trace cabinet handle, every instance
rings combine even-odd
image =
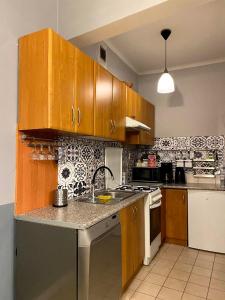
[[[135,205],[135,209],[136,215],[136,217],[138,213],[138,209]]]
[[[78,106],[78,126],[80,126],[81,120],[81,112]]]
[[[116,131],[116,124],[115,120],[113,120],[113,124],[114,132]]]
[[[113,129],[113,120],[111,118],[110,123],[111,130],[110,128],[112,134],[114,130]]]
[[[137,215],[137,207],[135,205],[133,208],[132,206],[133,216],[135,219]]]
[[[72,124],[74,127],[75,123],[75,116],[74,105],[72,105]]]

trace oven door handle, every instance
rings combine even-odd
[[[161,193],[159,194],[152,197],[152,199],[154,200],[154,204],[157,200],[158,203],[158,199],[159,201],[162,197],[162,194]]]
[[[156,202],[150,206],[150,209],[154,209],[161,206],[162,203],[160,199],[159,201]]]

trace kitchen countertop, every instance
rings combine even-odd
[[[51,206],[44,208],[34,210],[25,214],[16,216],[15,219],[18,220],[26,221],[44,224],[69,228],[78,229],[86,229],[119,211],[123,208],[131,204],[137,200],[141,198],[146,196],[146,193],[140,192],[135,195],[124,200],[118,203],[113,205],[95,204],[79,202],[74,199],[68,201],[68,207],[56,208]]]
[[[204,190],[222,191],[225,191],[225,187],[223,187],[219,185],[212,184],[200,183],[195,183],[179,184],[173,183],[171,184],[163,184],[162,186],[163,188],[176,189],[187,189]]]

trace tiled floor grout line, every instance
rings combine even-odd
[[[183,298],[185,291],[186,288],[189,282],[189,280],[191,276],[193,269],[197,260],[199,253],[199,252],[197,249],[198,252],[195,259],[191,269],[190,274],[188,278],[185,286],[184,289],[182,296],[182,298]],[[189,294],[188,292],[187,294]]]
[[[130,290],[130,294],[128,297],[130,300],[135,298],[135,293],[139,293],[143,295],[148,295],[156,299],[160,299],[159,295],[163,288],[180,292],[181,298],[182,300],[187,292],[187,295],[198,296],[191,293],[191,291],[185,291],[190,280],[192,274],[196,274],[196,275],[208,278],[208,285],[202,284],[198,284],[200,283],[194,281],[193,284],[206,288],[205,291],[206,293],[205,298],[202,295],[198,297],[203,299],[208,299],[210,290],[211,283],[213,278],[213,272],[216,262],[216,253],[214,253],[213,259],[209,260],[203,257],[201,257],[201,253],[208,252],[196,250],[193,254],[192,260],[190,255],[190,262],[182,261],[182,256],[185,256],[185,251],[192,248],[183,247],[182,249],[177,249],[178,251],[175,250],[177,248],[174,248],[174,252],[169,253],[172,248],[168,247],[162,250],[161,254],[159,253],[154,257],[156,258],[155,262],[151,261],[151,263],[146,270],[146,274],[145,271],[140,278],[144,279],[136,279],[138,280],[136,288]],[[145,282],[146,278],[151,275],[153,269],[161,260],[166,262],[164,266],[171,269],[166,271],[169,273],[167,275],[163,275],[159,273],[153,271],[153,274],[160,275],[166,278],[160,283],[151,283],[160,287],[157,293],[152,295],[147,292],[146,293],[141,290],[142,289],[138,290],[142,283]],[[169,279],[174,277],[169,277],[174,269],[175,271],[175,264],[180,263],[186,265],[190,265],[191,268],[183,269],[182,268],[179,270],[187,273],[186,279],[176,279],[184,282],[183,287],[183,292],[179,287],[175,288],[176,287],[165,286],[165,282]],[[209,268],[211,265],[210,272],[211,270],[210,276],[196,273],[193,273],[193,270],[198,260],[203,260],[211,262],[209,266],[204,266],[199,265],[199,268],[201,268],[209,270]],[[220,289],[215,288],[215,290],[221,291]],[[171,259],[167,255],[171,255]],[[166,261],[169,263],[167,267]],[[196,252],[196,257],[193,256]],[[221,280],[225,282],[222,278]]]
[[[157,292],[157,296],[154,298],[157,298],[160,292],[164,286],[164,285],[166,281],[169,277],[169,276],[173,269],[175,265],[179,259],[179,258],[184,250],[186,248],[184,247],[175,261],[174,260],[173,267],[172,266],[171,270],[166,277],[166,278],[161,287],[158,293]]]
[[[143,280],[139,280],[142,282],[140,283],[139,284],[135,289],[134,289],[132,294],[130,298],[131,300],[132,298],[136,292],[146,295],[146,294],[139,291],[138,290],[138,289],[140,286],[144,281],[150,273],[152,269],[157,262],[155,264],[151,266],[149,271]],[[157,256],[156,254],[155,257],[153,259]]]
[[[211,273],[210,278],[208,289],[206,299],[208,299],[208,296],[211,282],[213,271],[216,257],[216,253],[214,256],[214,257],[212,269]]]

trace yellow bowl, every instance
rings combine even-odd
[[[101,203],[105,203],[109,202],[112,198],[112,196],[110,195],[98,195],[97,197]]]

